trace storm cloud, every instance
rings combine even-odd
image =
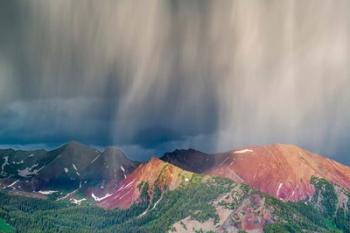
[[[329,156],[350,164],[348,157],[350,134],[350,91],[350,50],[350,2],[345,0],[327,1],[209,1],[170,1],[142,0],[94,1],[66,0],[58,1],[31,0],[2,2],[0,9],[0,144],[59,144],[71,140],[102,146],[114,144],[123,148],[138,158],[147,158],[152,153],[159,153],[177,148],[192,147],[210,152],[226,150],[251,144],[282,143],[292,143]]]

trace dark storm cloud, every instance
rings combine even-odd
[[[115,144],[137,154],[138,158],[178,147],[191,147],[211,151],[221,151],[248,144],[283,143],[293,143],[321,153],[332,155],[345,162],[350,162],[346,157],[347,145],[350,138],[349,112],[350,93],[346,90],[350,83],[350,57],[349,52],[350,18],[348,1],[309,1],[305,3],[294,1],[138,1],[123,0],[115,1],[68,1],[37,1],[7,1],[0,3],[0,144],[30,144],[37,143],[58,144],[72,139],[98,145]]]
[[[102,113],[104,109],[100,109],[101,114],[95,109],[99,109],[100,101],[94,99],[80,98],[74,99],[48,99],[32,100],[24,102],[22,101],[14,101],[3,109],[0,121],[0,141],[4,144],[31,144],[38,143],[59,144],[71,140],[76,137],[85,141],[93,143],[106,143],[108,132],[108,123],[110,119]]]

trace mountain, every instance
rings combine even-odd
[[[38,170],[46,163],[51,159],[47,155],[47,151],[43,150],[38,150],[26,151],[22,150],[4,149],[0,149],[0,178],[14,177],[19,178],[25,178],[29,176],[37,174]]]
[[[170,163],[183,169],[189,171],[196,173],[201,173],[207,170],[212,167],[212,166],[215,162],[215,156],[211,156],[208,154],[192,149],[189,149],[187,150],[175,150],[172,152],[165,153],[160,159],[166,162]]]
[[[58,190],[72,191],[78,188],[83,190],[96,189],[100,189],[100,192],[104,192],[104,189],[108,190],[108,184],[116,184],[125,178],[131,172],[136,168],[139,163],[129,160],[124,153],[115,148],[107,148],[102,152],[88,146],[75,142],[71,142],[51,151],[40,150],[34,151],[10,150],[0,150],[0,163],[2,159],[1,174],[2,176],[0,182],[3,188],[8,188],[21,191]]]
[[[350,191],[350,168],[335,161],[307,151],[293,145],[283,145],[280,144],[257,147],[251,147],[240,150],[237,150],[225,153],[225,159],[204,173],[226,177],[238,182],[243,182],[260,191],[264,192],[281,199],[293,201],[303,200],[313,195],[315,191],[313,185],[309,182],[313,176],[323,178],[344,188]]]
[[[100,152],[85,145],[75,142],[71,142],[55,150],[48,152],[49,156],[55,158],[45,165],[39,172],[35,179],[41,183],[41,186],[51,186],[56,187],[63,186],[71,188],[74,187],[78,187],[79,183],[83,181],[82,175],[90,165],[92,161],[100,155]]]
[[[154,216],[148,221],[155,221],[159,223],[164,220],[163,216],[170,212],[171,218],[168,228],[173,232],[199,232],[203,231],[222,232],[235,232],[242,230],[249,232],[298,232],[302,230],[300,226],[313,232],[329,232],[330,228],[326,226],[318,226],[317,221],[324,221],[328,218],[340,221],[345,218],[350,220],[350,193],[343,187],[329,182],[323,178],[319,178],[313,175],[310,177],[309,184],[313,189],[312,195],[306,200],[287,203],[258,191],[255,191],[248,186],[227,179],[215,176],[201,175],[186,171],[174,165],[153,157],[150,161],[140,166],[132,173],[117,187],[115,191],[102,198],[97,204],[101,207],[107,209],[130,209],[145,202],[144,211],[136,217],[139,218]],[[245,149],[232,152],[236,154],[242,154],[252,152]],[[337,223],[342,227],[350,230],[350,224]],[[157,224],[151,232],[162,232]],[[226,163],[225,159],[216,166],[216,168]],[[184,213],[184,215],[174,213],[173,211]],[[159,219],[153,219],[156,214]],[[154,211],[158,206],[160,210]]]
[[[229,230],[248,229],[261,230],[267,221],[272,221],[270,211],[263,206],[265,198],[263,194],[256,193],[247,186],[236,184],[227,179],[205,176],[186,171],[153,156],[150,161],[140,166],[132,173],[117,187],[115,191],[98,201],[98,206],[107,209],[131,209],[137,206],[144,205],[144,210],[136,218],[143,222],[148,218],[158,223],[148,229],[149,232],[164,232],[165,229],[169,228],[177,232],[196,232],[201,230],[204,224],[206,232],[210,230],[223,232]],[[167,225],[160,224],[168,214],[169,217]],[[254,213],[254,208],[262,210],[258,213]],[[235,221],[231,220],[232,216],[239,216]],[[231,207],[226,209],[226,205]],[[192,229],[187,229],[186,225]],[[256,206],[252,209],[252,205]]]
[[[30,151],[7,149],[2,149],[0,152],[0,187],[3,188],[19,189],[31,191],[36,189],[36,182],[31,182],[31,178],[38,175],[39,171],[49,163],[56,158],[50,155],[47,150],[34,150]]]
[[[147,162],[141,164],[129,160],[122,151],[115,148],[108,148],[103,152],[78,143],[73,142],[51,151],[36,151],[32,152],[9,150],[0,151],[0,161],[3,166],[3,175],[0,181],[3,188],[0,192],[0,220],[22,233],[43,232],[47,233],[60,232],[93,232],[97,233],[116,232],[138,233],[159,232],[246,232],[250,233],[301,232],[327,233],[332,232],[350,232],[350,213],[349,168],[336,162],[291,145],[281,145],[253,146],[224,153],[209,155],[192,149],[186,150],[176,150],[166,154],[159,159],[154,156]],[[23,185],[31,186],[35,189],[24,189]],[[26,177],[21,171],[28,167]],[[37,164],[34,170],[27,166]]]
[[[115,208],[129,208],[133,204],[139,201],[142,195],[142,188],[146,188],[144,190],[147,194],[151,194],[154,190],[155,187],[159,187],[160,191],[166,189],[172,190],[179,186],[183,182],[187,182],[192,177],[192,173],[183,170],[173,165],[164,162],[153,156],[150,161],[145,164],[140,165],[137,169],[132,172],[126,179],[122,181],[113,193],[109,194],[102,200],[98,202],[98,205],[104,208],[110,209]]]
[[[97,184],[102,181],[102,183],[106,184],[111,183],[118,183],[126,178],[139,164],[139,162],[133,161],[128,159],[126,155],[120,150],[112,147],[107,147],[103,152],[98,154],[92,161],[91,159],[89,166],[83,171],[81,176],[83,180],[87,180],[89,184],[93,185],[94,183]]]
[[[205,164],[205,169],[201,170],[200,173],[211,175],[225,177],[239,183],[245,183],[258,190],[283,200],[294,201],[303,200],[312,196],[315,191],[313,185],[309,182],[313,176],[323,178],[344,188],[350,191],[350,168],[335,161],[310,152],[293,145],[275,144],[277,145],[257,146],[253,146],[238,150],[229,151],[229,152],[205,156],[198,156],[199,152],[189,150],[168,154],[161,158],[175,164],[184,169],[191,171],[195,171],[199,169],[188,166],[184,158],[197,158],[197,164]],[[208,161],[206,157],[210,157]]]
[[[318,233],[341,232],[350,232],[350,193],[341,187],[331,183],[322,178],[312,177],[311,181],[315,189],[314,195],[308,200],[293,202],[282,201],[271,196],[255,190],[244,184],[238,184],[227,178],[196,174],[181,169],[153,157],[148,163],[141,165],[127,177],[125,181],[109,196],[98,201],[96,205],[104,208],[96,208],[91,202],[86,202],[80,205],[73,205],[64,201],[35,199],[0,192],[0,217],[15,228],[19,232],[27,233],[36,232],[73,232],[77,233],[90,232],[123,232],[127,233],[140,232],[216,232],[220,233],[229,232],[267,233],[282,232],[313,232]]]

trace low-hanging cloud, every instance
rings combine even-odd
[[[350,95],[346,88],[350,85],[350,53],[349,49],[350,23],[349,2],[344,0],[328,1],[212,1],[135,1],[126,0],[112,1],[50,1],[38,0],[2,3],[5,21],[0,24],[4,35],[0,45],[0,106],[1,141],[12,136],[6,143],[34,141],[38,144],[50,135],[50,142],[75,139],[94,144],[115,144],[128,148],[142,148],[146,151],[160,152],[177,147],[194,147],[208,151],[221,151],[248,144],[283,143],[294,143],[324,154],[335,155],[339,160],[350,162],[346,157],[347,142],[350,138],[349,111]],[[8,110],[17,106],[16,117],[9,117]],[[48,106],[39,110],[43,115],[37,116],[37,106]],[[23,141],[23,132],[32,132],[27,137]]]

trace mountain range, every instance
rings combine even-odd
[[[72,142],[50,151],[44,150],[27,151],[8,149],[0,150],[0,220],[19,232],[223,232],[350,232],[350,168],[330,159],[305,150],[296,146],[279,144],[262,146],[251,146],[217,154],[207,154],[193,149],[172,151],[159,157],[154,156],[148,161],[143,163],[130,160],[122,151],[112,147],[107,148],[103,151],[76,142]]]

